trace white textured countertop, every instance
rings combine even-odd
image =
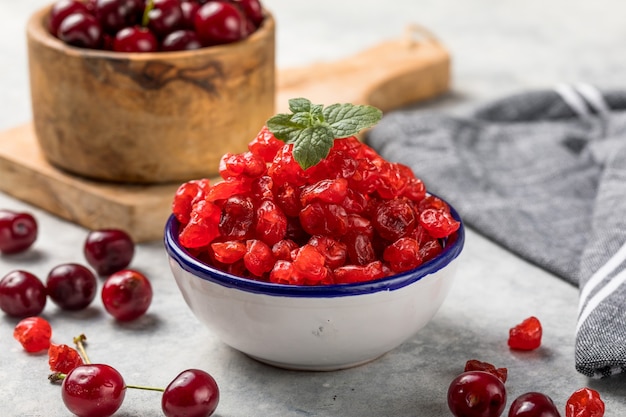
[[[43,314],[52,324],[54,342],[71,344],[72,336],[87,334],[91,359],[116,366],[128,383],[164,386],[183,369],[199,367],[212,373],[222,388],[217,417],[282,416],[450,416],[446,403],[447,385],[469,359],[475,358],[509,368],[509,402],[523,392],[538,391],[550,395],[561,410],[572,391],[587,385],[599,391],[607,406],[607,417],[626,415],[625,376],[591,381],[574,370],[574,337],[578,289],[527,263],[469,229],[454,289],[432,322],[409,342],[368,365],[338,372],[316,373],[285,371],[261,364],[223,345],[190,314],[172,278],[161,242],[139,245],[132,266],[147,273],[156,293],[148,314],[136,322],[119,325],[105,313],[98,298],[89,309],[68,315],[49,302]],[[407,24],[418,23],[432,30],[451,51],[453,62],[453,92],[423,107],[454,111],[486,99],[529,88],[549,88],[560,82],[587,82],[602,87],[623,87],[625,78],[626,6],[619,0],[584,2],[559,0],[541,1],[390,0],[386,2],[265,0],[277,21],[277,58],[279,67],[336,59],[398,35]],[[27,355],[11,336],[16,320],[0,316],[0,416],[36,417],[69,415],[61,400],[59,387],[48,383],[47,355]],[[0,131],[30,121],[30,102],[24,28],[30,13],[49,2],[42,0],[0,1]],[[44,279],[50,269],[63,262],[83,262],[82,243],[88,231],[0,193],[0,208],[32,211],[40,222],[40,236],[32,250],[17,256],[0,256],[1,276],[13,269],[26,269]],[[532,314],[540,318],[544,327],[543,347],[531,353],[513,353],[505,346],[509,328]],[[159,393],[130,391],[117,416],[160,416]]]

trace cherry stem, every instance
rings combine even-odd
[[[149,13],[153,8],[154,10],[154,0],[149,0],[146,4],[143,15],[142,16],[142,27],[144,27],[144,28],[148,26],[150,20]]]
[[[85,343],[87,339],[84,334],[80,334],[79,336],[75,337],[74,337],[73,341],[76,345],[77,349],[83,358],[84,362],[87,364],[91,364],[91,362],[87,354],[84,345],[84,341]]]
[[[58,383],[64,380],[62,379],[65,379],[66,375],[66,374],[59,372],[54,372],[48,376],[49,381],[52,383]]]
[[[127,388],[136,389],[153,391],[164,392],[165,390],[164,388],[156,387],[152,387],[135,385],[131,385],[127,384],[125,387]]]

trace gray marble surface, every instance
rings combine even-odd
[[[551,396],[562,411],[567,397],[579,387],[589,386],[601,392],[609,417],[626,415],[626,377],[620,376],[606,380],[589,380],[574,370],[574,334],[578,290],[574,287],[524,261],[470,230],[453,291],[431,323],[410,341],[372,363],[344,371],[320,373],[286,371],[263,365],[223,345],[190,314],[173,281],[161,242],[139,245],[132,266],[149,275],[156,295],[148,314],[137,322],[117,325],[103,310],[99,299],[85,311],[69,314],[49,303],[43,314],[54,326],[53,341],[70,344],[73,336],[87,334],[91,358],[119,368],[128,383],[164,386],[183,369],[198,367],[213,373],[221,388],[221,400],[216,415],[221,417],[256,416],[450,416],[445,400],[448,384],[468,359],[475,358],[509,368],[509,401],[527,391],[541,391]],[[313,2],[265,0],[277,19],[277,61],[283,67],[339,58],[401,33],[406,25],[417,22],[433,30],[453,55],[454,89],[448,96],[420,106],[456,112],[487,99],[529,88],[548,88],[560,82],[589,82],[605,88],[624,86],[626,70],[624,4],[619,0],[575,1],[411,0],[377,2],[320,0]],[[69,415],[61,400],[59,387],[47,383],[47,355],[27,355],[11,336],[15,320],[2,315],[0,319],[0,415],[26,417]],[[48,0],[0,1],[0,130],[30,121],[30,103],[24,29],[28,16]],[[83,262],[82,243],[88,231],[0,193],[0,207],[34,212],[40,223],[41,235],[32,250],[17,256],[0,256],[0,276],[15,268],[27,269],[44,279],[51,267],[64,262]],[[542,348],[530,353],[513,353],[505,346],[509,328],[531,314],[538,316],[545,327]],[[117,416],[160,416],[159,393],[130,391]]]

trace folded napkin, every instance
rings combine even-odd
[[[389,113],[367,136],[368,143],[387,159],[409,165],[433,193],[442,195],[455,206],[468,226],[529,261],[555,274],[580,289],[579,318],[576,333],[576,369],[589,377],[604,377],[626,371],[626,91],[600,91],[589,85],[563,86],[551,90],[528,92],[504,98],[475,109],[465,116],[455,116],[421,110],[405,110]]]

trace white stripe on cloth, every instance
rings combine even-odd
[[[600,91],[595,87],[589,84],[577,84],[575,87],[576,91],[580,94],[599,116],[604,117],[608,117],[611,111],[610,107],[609,107]]]
[[[599,304],[603,301],[620,287],[626,280],[626,270],[623,270],[611,279],[611,281],[607,284],[592,297],[579,317],[576,332],[578,332],[582,325]]]
[[[623,262],[626,260],[626,241],[619,250],[603,265],[598,269],[584,285],[580,292],[579,301],[579,315],[586,302],[589,295],[597,286],[603,280]]]
[[[555,90],[560,96],[563,100],[579,117],[584,118],[588,118],[591,116],[591,112],[587,105],[585,101],[577,91],[571,85],[565,84],[560,84],[555,87]]]

